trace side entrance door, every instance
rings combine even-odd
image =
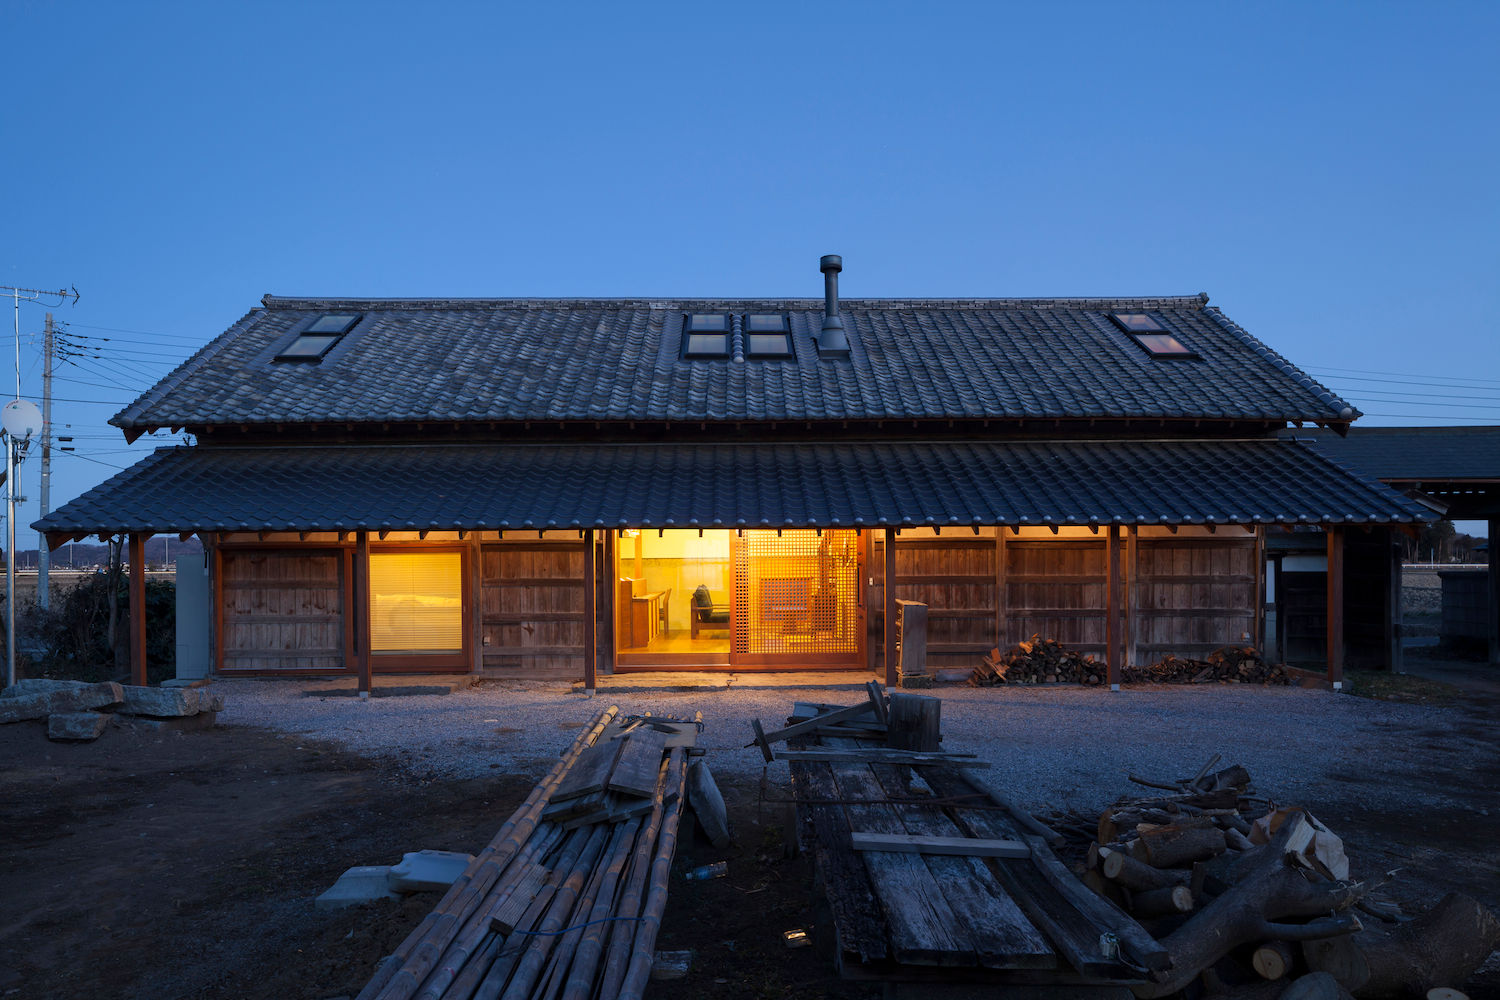
[[[829,669],[865,669],[865,621],[862,583],[864,579],[863,550],[856,530],[773,529],[745,531],[732,542],[733,571],[730,666],[737,669],[791,669],[814,667]]]

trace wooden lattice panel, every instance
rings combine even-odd
[[[753,658],[785,658],[787,662],[824,662],[832,658],[858,656],[860,649],[859,539],[855,531],[784,530],[779,534],[775,531],[746,531],[735,543],[733,638],[732,655]]]

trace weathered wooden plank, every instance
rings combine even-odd
[[[1030,856],[1030,849],[1025,843],[1015,840],[930,835],[921,833],[885,834],[854,832],[851,838],[852,848],[857,851],[885,851],[933,855],[947,855],[965,857],[996,857],[1025,858]]]
[[[667,736],[652,729],[634,731],[619,742],[624,745],[605,786],[610,790],[649,799],[655,793]]]
[[[822,713],[807,721],[794,724],[780,730],[757,735],[757,740],[745,746],[749,748],[761,743],[769,743],[787,740],[813,732],[820,726],[843,722],[871,714],[874,709],[872,704],[867,702]]]
[[[874,763],[897,764],[909,766],[944,766],[970,768],[989,768],[991,763],[975,759],[972,755],[963,755],[943,753],[926,753],[884,748],[840,748],[836,749],[778,750],[774,755],[776,760],[834,763]]]
[[[994,859],[993,870],[998,880],[1033,925],[1044,933],[1052,946],[1084,977],[1140,981],[1135,972],[1116,959],[1107,958],[1101,953],[1098,932],[1093,923],[1057,895],[1029,859]],[[949,812],[968,835],[1001,839],[1019,837],[1019,832],[1009,817],[997,811],[955,807]],[[924,779],[940,796],[971,795],[974,789],[959,773],[942,769],[933,769],[924,773]]]
[[[838,799],[839,795],[828,764],[792,763],[790,769],[799,811],[812,829],[811,849],[835,925],[840,946],[863,962],[884,961],[890,953],[885,919],[877,907],[868,904],[875,893],[866,867],[858,856],[846,848],[850,834],[848,817],[841,806],[811,804]]]
[[[594,792],[603,791],[621,751],[623,741],[615,740],[593,745],[582,752],[550,799],[554,803]]]
[[[960,966],[979,964],[971,931],[946,900],[945,894],[920,855],[889,852],[866,852],[861,855],[889,927],[892,955],[897,961],[914,964]],[[831,767],[840,798],[878,800],[886,795],[867,765],[842,764]],[[897,812],[886,805],[846,805],[852,831],[893,834],[906,833]]]

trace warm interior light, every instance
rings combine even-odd
[[[370,610],[371,650],[375,652],[446,653],[462,650],[462,555],[457,552],[381,552],[370,555],[371,606]]]

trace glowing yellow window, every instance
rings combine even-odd
[[[462,554],[457,552],[415,552],[411,553],[372,553],[370,557],[371,596],[371,648],[373,652],[442,653],[462,650]]]

